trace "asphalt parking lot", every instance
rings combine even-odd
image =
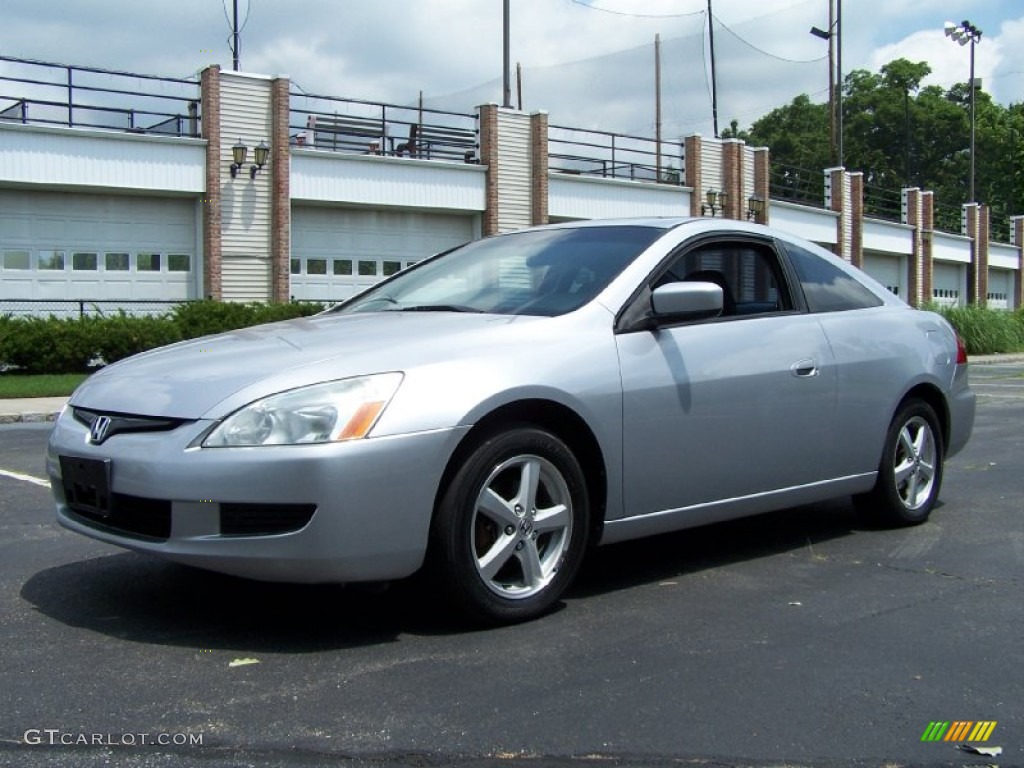
[[[0,426],[0,671],[0,766],[320,766],[556,765],[647,766],[1024,766],[1024,524],[1024,364],[977,366],[971,371],[980,406],[973,441],[948,464],[940,505],[927,525],[882,531],[862,526],[845,500],[598,550],[588,560],[577,584],[557,612],[527,625],[471,632],[446,619],[414,584],[399,584],[386,591],[260,584],[197,571],[118,550],[64,531],[55,524],[48,489],[30,481],[41,476],[47,424]],[[1004,749],[999,758],[966,754],[950,742],[920,740],[933,721],[995,721],[987,746]]]

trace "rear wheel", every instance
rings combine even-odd
[[[432,528],[431,555],[449,593],[458,606],[474,618],[490,622],[514,622],[533,618],[552,606],[570,583],[582,561],[589,529],[589,506],[582,467],[567,446],[553,434],[536,427],[515,427],[486,438],[471,451],[440,500]]]
[[[944,448],[938,420],[932,407],[920,400],[910,400],[899,409],[889,428],[875,486],[872,491],[856,498],[858,509],[867,517],[877,522],[892,525],[910,525],[922,523],[928,518],[938,498],[943,472]]]

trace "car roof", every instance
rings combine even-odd
[[[588,228],[597,227],[628,226],[647,227],[668,230],[685,223],[701,221],[699,218],[680,216],[673,217],[640,217],[605,219],[576,220],[550,224],[531,228],[535,229]]]

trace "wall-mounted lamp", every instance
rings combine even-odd
[[[748,207],[746,215],[748,220],[755,220],[760,219],[765,210],[765,199],[759,196],[755,195],[748,198]]]
[[[232,178],[237,177],[238,173],[242,168],[246,161],[248,148],[239,137],[238,142],[232,146],[232,156],[233,162],[230,168]],[[250,178],[254,179],[259,171],[267,164],[269,149],[265,142],[261,141],[259,145],[255,147],[255,164],[250,167]]]
[[[725,191],[717,191],[709,189],[706,193],[706,203],[701,205],[701,215],[704,216],[709,214],[713,217],[719,212],[723,211],[726,204],[728,195]]]

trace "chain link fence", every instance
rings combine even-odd
[[[154,316],[166,314],[176,306],[189,303],[188,301],[152,300],[101,300],[81,299],[77,300],[41,299],[0,299],[0,315],[69,318],[91,316],[106,316],[120,314]]]

